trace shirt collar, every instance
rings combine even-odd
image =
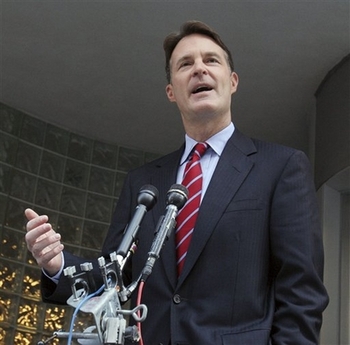
[[[210,146],[211,149],[220,157],[222,153],[227,142],[234,132],[235,128],[232,122],[222,130],[211,137],[206,141]],[[185,149],[182,156],[180,164],[181,165],[185,163],[188,160],[189,156],[197,142],[186,134],[185,137]]]

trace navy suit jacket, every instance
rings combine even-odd
[[[173,233],[166,243],[145,286],[142,301],[149,309],[147,318],[142,327],[144,345],[211,345],[215,344],[260,345],[276,344],[317,345],[323,312],[329,300],[322,281],[323,267],[323,248],[316,196],[309,161],[301,151],[248,138],[236,129],[223,152],[202,202],[184,268],[180,277],[176,275],[175,241]],[[166,194],[170,186],[175,183],[177,170],[183,148],[177,151],[128,173],[102,252],[104,256],[116,250],[123,236],[123,230],[135,211],[139,189],[146,184],[153,184],[159,191],[159,200],[153,209],[146,214],[138,234],[139,240],[138,250],[123,273],[130,281],[138,277],[144,265],[153,240],[156,224],[165,211]],[[55,289],[50,282],[43,280],[43,295],[46,300],[61,302],[70,295],[69,286],[63,277]],[[66,265],[76,264],[81,260],[65,252]]]

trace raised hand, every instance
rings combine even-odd
[[[26,227],[27,231],[25,238],[28,250],[31,252],[38,265],[45,270],[48,275],[53,276],[60,270],[62,263],[62,255],[61,253],[64,247],[61,241],[61,236],[54,231],[50,223],[48,223],[48,216],[44,215],[39,215],[33,210],[29,208],[25,210],[25,215],[28,220]]]

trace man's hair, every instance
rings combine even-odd
[[[173,52],[175,48],[181,39],[192,34],[200,34],[206,36],[210,38],[219,46],[224,50],[227,56],[227,61],[232,71],[234,71],[234,65],[231,53],[227,46],[223,42],[220,37],[214,30],[204,23],[199,21],[186,21],[181,27],[179,32],[175,32],[171,33],[166,37],[164,41],[163,46],[165,52],[166,64],[165,68],[167,81],[170,83],[171,79],[170,64],[170,60]]]

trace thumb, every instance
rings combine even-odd
[[[39,216],[36,212],[29,208],[27,208],[24,213],[25,213],[25,215],[28,220],[28,221],[35,218]]]

